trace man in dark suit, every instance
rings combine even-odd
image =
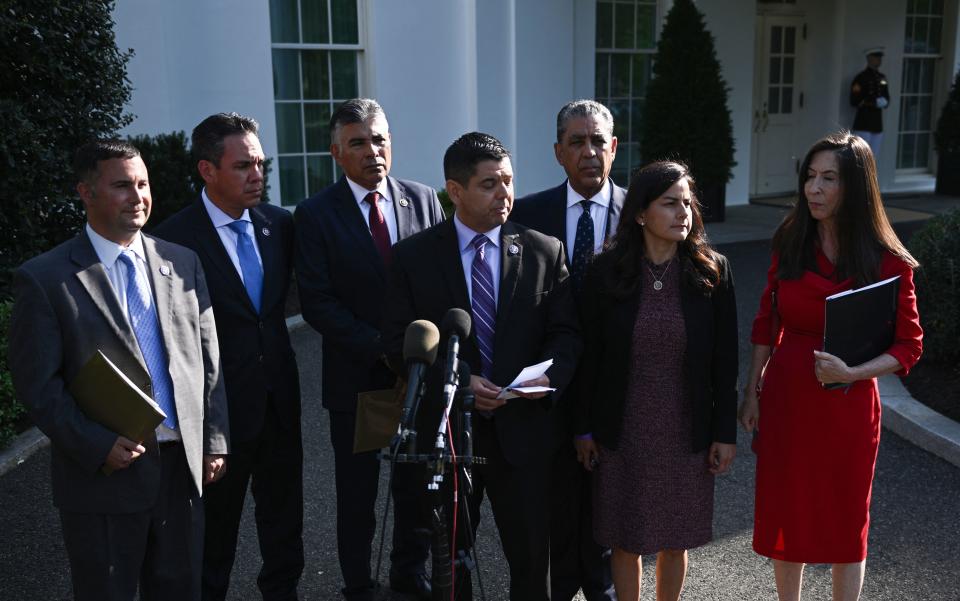
[[[613,117],[605,106],[593,100],[577,100],[566,104],[557,115],[557,141],[554,146],[556,158],[566,173],[567,181],[558,186],[518,199],[509,219],[561,240],[570,266],[575,296],[579,296],[582,279],[589,261],[615,233],[627,192],[608,177],[616,155],[617,139],[613,134]],[[610,552],[593,542],[590,474],[578,463],[573,441],[574,434],[571,419],[576,401],[572,387],[561,401],[555,413],[556,445],[552,468],[550,571],[552,600],[570,601],[581,587],[588,601],[616,599],[609,566]]]
[[[256,506],[255,517],[263,564],[257,581],[264,600],[295,601],[297,585],[304,566],[302,534],[303,520],[302,451],[298,370],[285,322],[285,304],[292,273],[293,219],[289,211],[260,202],[264,189],[264,155],[257,136],[258,124],[253,119],[233,113],[219,113],[206,118],[192,131],[192,150],[205,185],[196,201],[159,225],[155,235],[196,250],[205,269],[218,331],[231,424],[231,472],[208,490],[204,500],[206,520],[203,575],[203,601],[225,600],[235,556],[239,525],[249,483]]]
[[[78,236],[23,264],[14,275],[15,300],[9,340],[9,364],[18,398],[26,405],[34,422],[51,440],[51,466],[54,503],[59,508],[76,601],[132,601],[137,595],[144,600],[199,600],[203,518],[199,500],[204,486],[224,475],[228,438],[228,418],[213,314],[201,264],[193,251],[139,233],[149,216],[151,201],[147,170],[136,148],[119,140],[99,140],[82,146],[76,157],[77,189],[86,209],[87,224]],[[86,416],[68,389],[80,370],[98,349],[163,409],[167,419],[144,441],[129,440]]]
[[[508,400],[499,397],[503,386],[510,384],[523,368],[552,358],[553,363],[546,375],[526,385],[555,387],[560,395],[572,376],[581,347],[573,298],[561,245],[557,240],[506,221],[513,205],[513,174],[509,154],[499,141],[487,134],[469,133],[454,141],[444,156],[445,186],[456,208],[454,218],[396,245],[390,290],[386,300],[384,335],[392,355],[398,355],[406,325],[418,318],[440,323],[448,309],[458,307],[472,314],[472,332],[460,347],[460,356],[473,368],[470,382],[481,417],[474,422],[475,453],[488,461],[474,468],[473,493],[468,501],[474,531],[480,519],[479,506],[485,492],[489,496],[511,575],[510,599],[526,601],[544,601],[547,597],[549,461],[552,455],[551,395],[530,392]],[[425,427],[436,428],[441,412],[438,381],[443,361],[438,361],[420,416]],[[465,572],[457,575],[458,599],[470,599],[470,576]]]
[[[421,184],[389,177],[391,158],[391,139],[384,111],[373,99],[353,99],[336,108],[330,120],[331,153],[345,175],[337,182],[301,203],[296,212],[296,271],[303,318],[323,336],[323,405],[329,411],[331,439],[335,460],[338,553],[347,599],[372,600],[375,584],[371,578],[371,545],[376,525],[375,508],[380,471],[377,452],[352,453],[358,392],[390,388],[396,380],[385,363],[380,331],[382,301],[393,244],[444,219],[435,190]],[[430,599],[430,587],[424,571],[430,542],[418,531],[424,527],[416,490],[421,484],[408,465],[398,465],[394,477],[395,516],[390,578],[391,589]]]

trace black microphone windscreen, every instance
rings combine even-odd
[[[406,329],[403,344],[403,356],[406,363],[414,361],[432,365],[436,359],[440,338],[439,330],[433,323],[427,320],[417,320],[410,323]]]
[[[440,329],[446,338],[455,334],[461,339],[465,339],[469,334],[472,324],[470,314],[459,308],[451,308],[446,313],[442,319]]]
[[[460,359],[458,363],[458,382],[461,387],[469,385],[471,375],[471,371],[468,363],[464,360]]]

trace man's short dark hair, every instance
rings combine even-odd
[[[73,166],[77,181],[89,182],[95,177],[98,170],[98,162],[113,159],[130,159],[140,156],[139,150],[127,141],[115,138],[97,139],[89,141],[78,148],[75,154]]]
[[[229,113],[218,113],[210,116],[205,119],[193,129],[191,137],[192,145],[192,153],[197,161],[206,160],[218,167],[224,152],[224,141],[226,137],[233,135],[242,135],[248,133],[258,135],[259,124],[255,119],[241,115],[235,112]]]
[[[488,134],[477,132],[472,132],[463,135],[449,146],[444,155],[443,164],[445,179],[455,181],[466,187],[476,171],[477,164],[486,160],[499,161],[510,156],[509,152],[498,139]]]
[[[559,112],[557,118],[557,143],[562,143],[569,119],[594,116],[597,120],[602,121],[608,134],[612,137],[613,133],[614,124],[612,115],[607,107],[597,101],[591,100],[577,100],[567,103]]]
[[[377,101],[369,98],[355,98],[346,101],[337,107],[334,111],[331,117],[329,126],[330,128],[331,140],[336,143],[338,131],[342,126],[355,123],[361,123],[378,116],[385,117],[385,113]]]

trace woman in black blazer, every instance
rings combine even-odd
[[[594,535],[598,543],[613,549],[611,567],[619,601],[639,600],[642,554],[657,553],[657,600],[679,599],[687,567],[687,550],[711,541],[714,475],[727,471],[735,455],[738,363],[736,308],[732,276],[727,260],[708,246],[699,209],[693,194],[694,183],[685,165],[663,160],[635,172],[626,197],[623,216],[611,244],[592,264],[585,279],[581,306],[585,349],[579,377],[577,456],[586,469],[594,471]]]

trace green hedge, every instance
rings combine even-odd
[[[5,447],[16,433],[16,426],[25,413],[25,408],[16,400],[11,377],[7,364],[7,338],[9,327],[9,320],[12,307],[12,301],[2,301],[0,305],[0,448]]]
[[[911,251],[921,265],[916,274],[916,281],[919,313],[924,333],[924,354],[926,359],[940,363],[954,363],[960,360],[960,347],[957,343],[960,338],[960,209],[930,219],[921,230],[912,237],[910,243]]]

